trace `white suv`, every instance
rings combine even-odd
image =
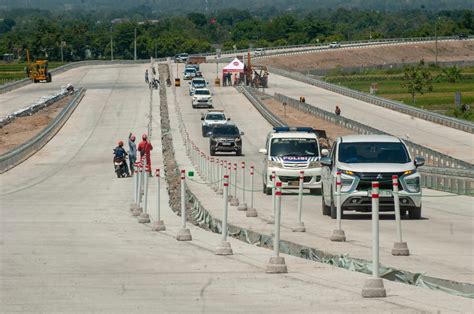
[[[394,211],[392,192],[392,175],[397,175],[399,179],[399,189],[400,207],[402,215],[408,211],[410,219],[419,219],[421,215],[421,201],[422,193],[420,183],[420,176],[416,168],[424,164],[424,158],[412,158],[404,142],[397,137],[386,135],[349,135],[338,138],[332,147],[330,156],[320,159],[323,166],[322,177],[322,206],[324,215],[330,215],[334,220],[336,216],[335,200],[336,182],[336,172],[341,172],[341,211],[353,210],[363,212],[371,212],[371,200],[370,193],[372,181],[378,181],[380,188],[380,211]]]
[[[202,122],[202,136],[204,137],[208,137],[214,126],[220,124],[226,124],[230,119],[231,118],[227,118],[223,110],[208,110],[207,114],[203,114],[201,118]]]
[[[205,88],[207,85],[207,83],[205,79],[201,77],[194,77],[190,83],[189,81],[189,94],[191,97],[194,93],[195,89],[200,88]]]
[[[212,108],[212,94],[209,89],[205,88],[198,88],[194,90],[194,93],[192,97],[192,107],[194,108],[201,107]]]
[[[320,150],[319,141],[314,129],[310,128],[294,127],[276,127],[268,134],[266,142],[266,148],[260,150],[259,152],[266,155],[263,162],[263,192],[268,195],[271,194],[273,182],[271,180],[272,172],[275,171],[276,181],[281,181],[284,189],[299,189],[299,183],[300,171],[304,170],[304,180],[303,187],[310,190],[311,194],[316,194],[321,187],[321,165],[319,161],[322,154],[327,156],[328,152],[326,149]]]

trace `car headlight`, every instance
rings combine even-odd
[[[307,167],[312,168],[316,168],[321,167],[321,165],[319,161],[310,161],[309,164],[309,166]]]
[[[418,176],[414,177],[404,178],[405,185],[408,192],[415,193],[419,193],[421,189],[420,186],[420,178],[421,177]]]
[[[351,171],[338,169],[341,173],[341,192],[348,192],[352,187],[356,178],[353,172]]]
[[[282,168],[282,164],[281,163],[277,161],[273,161],[269,160],[268,162],[267,160],[267,166],[269,167],[273,167]]]
[[[197,100],[197,97],[193,97],[193,101]]]
[[[212,97],[209,97],[208,100],[210,102],[212,102]]]
[[[240,142],[242,140],[239,138],[235,138],[235,139],[236,142]]]

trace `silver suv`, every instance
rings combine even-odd
[[[422,193],[420,183],[420,175],[417,171],[417,167],[424,165],[424,158],[412,158],[404,142],[397,137],[386,135],[350,135],[338,138],[332,147],[330,156],[320,159],[323,166],[322,175],[322,207],[324,215],[331,215],[332,219],[336,219],[335,197],[336,185],[336,173],[341,172],[341,212],[352,210],[362,212],[371,212],[371,205],[370,190],[372,181],[378,181],[380,185],[380,211],[394,211],[392,189],[392,175],[397,175],[399,179],[399,188],[400,208],[402,215],[408,212],[411,219],[419,219],[421,215],[421,201]]]

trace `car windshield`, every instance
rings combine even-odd
[[[212,130],[213,136],[219,137],[220,136],[235,136],[235,137],[239,136],[239,131],[237,127],[235,126],[221,126],[217,127],[214,127],[213,132]]]
[[[185,71],[186,74],[191,73],[196,73],[196,70],[195,69],[187,68]]]
[[[339,146],[339,161],[345,163],[397,163],[401,164],[410,162],[410,158],[405,146],[401,143],[395,143],[391,142],[387,143],[381,142],[361,142],[359,143],[341,143]]]
[[[270,155],[275,157],[292,156],[303,156],[318,157],[319,155],[317,142],[315,138],[273,138],[271,144],[270,151]]]
[[[206,120],[226,120],[224,115],[220,114],[209,114],[206,116]]]
[[[197,89],[195,92],[196,95],[210,95],[210,91],[206,89]]]
[[[196,80],[198,81],[193,81],[193,85],[196,87],[204,87],[206,85],[204,80]]]

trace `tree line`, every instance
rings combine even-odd
[[[139,7],[134,10],[122,11],[68,11],[60,12],[18,9],[0,12],[0,54],[11,53],[24,56],[24,49],[28,48],[34,58],[42,58],[46,57],[50,60],[76,61],[90,59],[110,59],[112,46],[115,59],[133,59],[135,30],[137,35],[137,58],[144,59],[151,56],[162,57],[182,52],[194,53],[211,52],[218,47],[224,50],[264,47],[299,44],[320,43],[335,41],[407,37],[445,36],[474,34],[473,10],[458,10],[433,12],[421,9],[384,12],[369,10],[327,9],[304,13],[287,11],[282,13],[263,9],[256,11],[228,9],[206,14],[197,12],[172,16],[165,15],[155,16],[143,7]]]

